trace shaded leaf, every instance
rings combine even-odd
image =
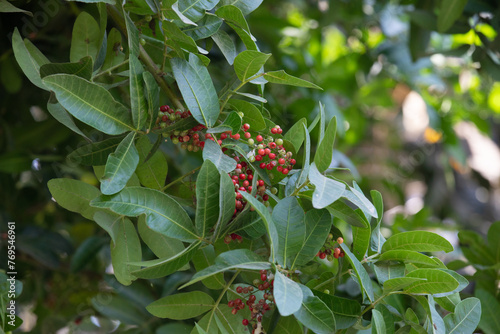
[[[95,61],[101,45],[101,33],[98,22],[88,13],[82,10],[75,21],[73,28],[70,52],[70,62],[75,63],[85,56],[89,56]]]
[[[179,320],[189,319],[195,317],[204,313],[212,308],[214,304],[214,300],[206,293],[199,291],[191,291],[193,292],[179,293],[161,298],[150,304],[146,308],[150,313],[157,317]]]
[[[268,72],[264,74],[264,78],[268,81],[272,83],[282,84],[301,87],[311,88],[318,89],[322,90],[322,88],[314,84],[302,79],[287,74],[283,69],[279,71],[274,71]]]

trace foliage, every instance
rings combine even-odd
[[[466,278],[449,269],[430,252],[453,251],[452,244],[436,233],[417,230],[395,233],[386,239],[381,233],[383,209],[381,194],[373,190],[369,198],[334,161],[340,152],[334,145],[336,137],[343,137],[349,145],[358,142],[362,126],[346,135],[345,123],[328,94],[331,89],[342,91],[351,99],[346,111],[360,109],[378,94],[375,87],[388,87],[377,81],[360,91],[343,89],[352,85],[352,71],[369,71],[369,57],[365,51],[342,55],[315,54],[314,80],[305,76],[307,56],[295,51],[303,45],[288,45],[288,57],[294,58],[295,70],[276,68],[277,57],[261,51],[251,30],[253,13],[262,1],[223,1],[128,2],[122,7],[109,1],[86,5],[75,20],[69,55],[70,63],[52,62],[27,39],[23,40],[17,29],[12,34],[13,55],[24,73],[36,87],[51,93],[46,109],[57,121],[90,142],[68,153],[75,170],[93,166],[93,175],[87,183],[71,172],[47,182],[51,194],[59,205],[97,223],[106,232],[83,239],[72,257],[70,271],[80,273],[94,261],[98,252],[109,256],[115,278],[104,278],[113,291],[104,301],[97,292],[92,299],[92,306],[100,315],[97,321],[86,313],[71,325],[85,330],[102,331],[116,319],[122,332],[243,333],[248,322],[267,333],[279,333],[284,329],[301,333],[305,327],[316,333],[351,332],[403,333],[408,332],[473,333],[481,316],[480,300],[495,298],[496,291],[486,289],[462,300],[459,293],[469,284]],[[439,32],[447,31],[467,17],[462,7],[447,6],[443,0],[437,18],[432,7],[412,10],[411,34],[430,34],[429,15]],[[283,95],[295,96],[300,91],[303,103],[294,118],[279,126],[272,121],[282,117],[274,100]],[[413,57],[426,48],[425,38],[392,42],[381,52],[394,62],[410,55],[390,57],[406,41]],[[404,73],[430,104],[439,103],[420,86],[420,68],[409,67]],[[1,170],[26,170],[27,157],[8,157]],[[495,315],[482,314],[480,326],[485,332]],[[54,253],[72,252],[63,241],[53,247]],[[447,125],[446,145],[454,145],[456,137]],[[362,47],[370,45],[370,29],[362,32]],[[313,31],[301,31],[309,42],[320,39]],[[490,57],[488,44],[475,48]],[[436,115],[444,123],[451,121],[444,112]],[[300,28],[306,30],[305,19],[297,14]],[[173,169],[182,171],[177,179],[170,176]],[[253,318],[245,302],[256,310]],[[99,179],[99,189],[89,184]],[[263,304],[252,304],[252,296]],[[476,236],[473,244],[482,245]]]

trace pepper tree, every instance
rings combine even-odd
[[[75,20],[68,63],[53,63],[15,29],[12,40],[15,57],[27,77],[36,86],[51,93],[46,108],[54,118],[90,142],[69,154],[69,160],[84,166],[92,166],[101,188],[68,177],[49,180],[48,187],[57,204],[99,224],[110,236],[111,261],[116,279],[125,286],[138,279],[155,280],[186,270],[193,274],[187,282],[146,307],[153,316],[192,324],[192,333],[342,333],[369,330],[373,333],[472,333],[480,320],[480,302],[475,298],[460,299],[459,292],[468,285],[467,280],[428,253],[454,250],[444,237],[428,231],[407,231],[385,238],[381,233],[383,202],[380,193],[372,190],[368,198],[355,182],[351,184],[333,176],[332,155],[336,131],[336,118],[327,119],[322,104],[311,125],[303,118],[287,130],[274,123],[266,109],[265,86],[273,84],[322,89],[313,83],[287,74],[284,70],[266,71],[266,63],[272,55],[261,52],[245,19],[263,0],[128,1],[123,5],[112,0],[92,1]],[[173,154],[172,145],[203,161],[198,167],[168,184],[167,154]],[[217,93],[209,69],[212,55],[222,55],[235,72],[227,74],[227,84]],[[94,142],[85,136],[81,122],[110,137]],[[196,180],[179,195],[181,180],[194,175]],[[142,247],[147,247],[158,259],[143,260]],[[310,131],[319,131],[318,143],[311,143]]]

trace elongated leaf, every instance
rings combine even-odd
[[[261,96],[256,95],[247,93],[245,93],[237,91],[235,94],[238,95],[246,97],[250,99],[252,99],[262,103],[267,103],[267,100]]]
[[[257,107],[253,104],[249,102],[242,100],[234,99],[230,99],[228,104],[232,107],[239,111],[244,113],[243,120],[244,123],[248,123],[251,127],[251,131],[260,131],[266,128],[266,124],[264,119],[261,113]]]
[[[179,320],[189,319],[198,316],[211,309],[214,304],[214,300],[206,293],[199,291],[191,291],[193,292],[180,293],[164,297],[148,305],[146,308],[150,313],[157,317]]]
[[[116,213],[129,216],[138,216],[142,214],[147,214],[147,225],[155,231],[169,237],[178,239],[182,241],[190,241],[197,240],[198,238],[191,220],[185,211],[177,202],[167,195],[156,190],[137,187],[129,187],[114,195],[103,195],[91,202],[93,207],[109,208]]]
[[[198,58],[194,55],[190,53],[189,62],[184,60],[175,58],[171,60],[171,63],[174,75],[182,95],[186,104],[196,120],[209,128],[213,126],[218,118],[220,106],[216,92],[209,73],[206,67],[202,65]]]
[[[196,227],[203,237],[216,223],[219,216],[219,199],[220,179],[220,175],[216,166],[209,160],[205,160],[197,177],[196,186],[196,196],[197,200],[196,213]]]
[[[384,294],[386,294],[395,291],[401,290],[415,283],[421,282],[425,282],[427,280],[426,278],[412,277],[395,277],[397,278],[393,278],[386,280],[383,284],[383,288]]]
[[[363,266],[349,249],[345,243],[341,243],[340,246],[344,252],[347,259],[351,265],[358,279],[363,295],[367,297],[370,302],[373,302],[374,298],[374,295],[372,287],[370,278],[368,274]]]
[[[500,263],[500,244],[498,241],[498,239],[500,235],[500,221],[497,221],[491,225],[488,231],[487,238],[488,242],[488,246],[492,253],[494,258],[495,258],[496,263]]]
[[[272,83],[282,84],[301,87],[311,88],[318,89],[322,90],[322,88],[308,81],[287,74],[283,69],[279,71],[274,71],[268,72],[264,74],[264,78],[268,81]]]
[[[236,315],[236,316],[231,313],[232,309],[226,305],[219,305],[214,311],[214,318],[220,331],[220,333],[225,334],[247,334],[248,332],[247,327],[242,325],[243,316],[241,313]]]
[[[43,56],[34,45],[32,49],[37,51],[37,54],[35,54],[28,49],[28,45],[32,43],[27,39],[23,42],[20,34],[17,28],[15,28],[12,38],[12,45],[15,58],[24,73],[31,82],[36,86],[42,89],[47,90],[40,77],[39,71],[41,66],[50,62],[45,56]]]
[[[387,333],[386,323],[385,322],[383,316],[381,312],[375,309],[373,310],[372,311],[372,329],[371,333],[374,334],[383,334]]]
[[[321,141],[316,151],[314,158],[314,162],[319,172],[321,173],[327,170],[332,162],[334,141],[335,141],[336,131],[337,126],[336,117],[333,117],[327,127],[324,138]]]
[[[137,141],[136,148],[137,148],[140,160],[137,168],[136,173],[142,185],[146,187],[159,190],[163,188],[168,171],[168,165],[165,157],[161,151],[157,151],[146,161],[150,151],[153,147],[147,136],[143,136]]]
[[[118,192],[123,189],[134,172],[139,162],[139,155],[134,143],[135,133],[131,132],[124,138],[118,146],[115,152],[109,156],[106,165],[105,172],[101,180],[101,192],[106,195],[111,195]]]
[[[284,137],[284,139],[290,141],[293,145],[294,148],[296,152],[298,152],[304,140],[304,136],[303,125],[307,125],[307,121],[306,118],[302,118],[293,125],[286,133]]]
[[[342,183],[331,179],[322,175],[318,170],[315,164],[316,163],[312,163],[309,172],[309,180],[315,187],[312,199],[313,206],[319,209],[324,208],[328,206],[339,199],[343,194],[346,186]]]
[[[33,14],[30,12],[16,7],[6,0],[0,0],[0,13],[16,13],[14,12],[24,13],[32,17],[33,17]]]
[[[333,312],[335,318],[336,330],[345,329],[350,327],[355,324],[358,318],[361,313],[361,306],[356,300],[338,297],[323,293],[318,291],[314,291],[314,294],[324,302],[329,309]]]
[[[73,27],[72,38],[70,52],[70,61],[73,63],[77,62],[82,58],[89,55],[94,60],[96,60],[99,49],[101,45],[101,34],[99,25],[95,19],[91,15],[86,12],[82,11],[78,16]]]
[[[220,235],[221,230],[225,225],[232,217],[234,213],[235,207],[235,198],[234,185],[229,175],[225,173],[221,173],[220,176],[219,202],[218,204],[219,210],[219,215],[214,233],[217,239]]]
[[[205,15],[205,11],[213,9],[217,4],[220,0],[179,0],[179,9],[181,13],[190,19],[195,22],[201,19]]]
[[[132,113],[132,117],[133,123],[136,129],[142,129],[146,123],[147,113],[146,101],[144,93],[143,75],[142,74],[144,71],[142,65],[139,60],[135,56],[131,56],[129,60],[129,74],[130,100]]]
[[[121,323],[131,325],[139,326],[145,322],[146,322],[149,316],[143,312],[143,308],[139,308],[135,303],[123,297],[110,294],[105,300],[107,302],[103,302],[103,298],[98,296],[92,298],[92,307],[106,318],[119,320]]]
[[[288,316],[290,317],[280,317],[275,329],[275,333],[297,334],[303,334],[304,332],[302,327],[298,322],[293,316]]]
[[[187,35],[195,40],[203,39],[211,36],[215,34],[219,29],[222,24],[222,20],[216,16],[211,14],[206,14],[197,24],[197,26],[191,26],[183,29],[182,31]]]
[[[326,210],[311,210],[306,213],[304,222],[306,230],[304,242],[298,251],[294,261],[291,266],[292,269],[296,265],[304,265],[313,259],[322,246],[322,242],[325,241],[330,231],[332,220],[331,214]]]
[[[72,257],[70,265],[70,270],[74,273],[80,271],[94,259],[99,251],[106,242],[106,238],[99,236],[91,236],[83,241],[76,250]]]
[[[453,24],[461,15],[467,3],[467,0],[443,0],[441,3],[440,10],[437,21],[437,25],[438,31],[442,33],[447,31]]]
[[[221,7],[227,5],[232,5],[237,7],[241,10],[242,14],[246,16],[259,7],[263,0],[220,0],[218,7]]]
[[[276,259],[278,264],[290,268],[293,260],[304,243],[306,232],[306,228],[304,223],[305,214],[295,197],[287,197],[287,198],[280,200],[273,210],[272,217],[274,223],[278,234],[279,245],[278,248],[279,250],[276,254]]]
[[[198,53],[198,48],[194,40],[179,29],[175,23],[166,21],[162,23],[162,28],[166,36],[168,36],[168,39],[165,44],[175,50],[179,58],[184,58],[184,50],[194,53]]]
[[[145,86],[145,96],[147,103],[147,108],[149,121],[147,127],[150,130],[154,125],[158,114],[159,108],[159,87],[155,80],[153,75],[149,72],[146,71],[142,74]]]
[[[113,137],[100,142],[88,144],[79,148],[72,152],[68,155],[68,159],[72,162],[80,164],[87,166],[94,166],[105,165],[107,159],[110,154],[115,151],[120,142],[123,140],[123,137]]]
[[[259,51],[254,38],[251,33],[249,29],[248,24],[245,19],[243,14],[239,8],[235,6],[231,5],[227,5],[219,8],[215,12],[217,16],[221,18],[236,32],[243,42],[248,50]]]
[[[146,219],[145,215],[141,215],[138,220],[138,228],[139,234],[141,238],[144,242],[158,258],[163,259],[167,258],[171,258],[184,251],[185,248],[182,242],[176,239],[170,238],[163,235],[154,231],[146,225]]]
[[[332,312],[325,304],[321,299],[315,296],[308,296],[302,303],[302,305],[299,311],[295,312],[294,315],[300,322],[310,329],[315,333],[322,334],[327,334],[335,332],[336,326],[335,320],[334,316]]]
[[[222,124],[216,127],[207,130],[207,133],[220,133],[228,131],[230,131],[233,133],[237,133],[240,131],[241,127],[242,119],[236,111],[232,111],[226,118]]]
[[[118,225],[119,227],[119,223],[123,218],[123,216],[120,216],[107,210],[106,211],[98,211],[94,214],[93,219],[94,221],[110,235],[112,243],[111,245],[113,246],[113,243],[116,243],[119,236],[120,235]]]
[[[480,321],[479,326],[486,334],[495,334],[500,332],[500,304],[496,298],[489,292],[485,290],[480,288],[476,288],[475,292],[475,296],[479,299],[484,307],[482,307],[481,317]]]
[[[91,56],[87,56],[74,63],[50,63],[40,66],[40,75],[42,79],[46,76],[56,74],[71,74],[76,75],[87,80],[91,80],[92,74],[93,64]]]
[[[362,261],[364,258],[369,248],[370,242],[371,231],[371,227],[372,226],[368,225],[363,228],[355,226],[352,226],[353,241],[353,245],[352,250],[358,260]]]
[[[381,233],[380,228],[383,215],[383,202],[381,194],[377,191],[372,190],[371,193],[372,200],[376,208],[378,217],[376,226],[373,230],[371,237],[370,246],[373,251],[380,253],[382,249],[382,247],[386,240],[384,236]]]
[[[57,203],[67,210],[81,214],[85,218],[92,220],[95,213],[98,209],[90,206],[90,201],[99,196],[100,194],[99,190],[95,187],[91,185],[77,180],[60,178],[58,179],[51,179],[48,183],[49,190]]]
[[[89,141],[88,137],[81,131],[75,123],[71,115],[58,103],[53,103],[49,100],[47,104],[47,109],[52,116],[58,121],[76,133],[82,136]]]
[[[439,266],[434,260],[423,254],[415,251],[403,250],[391,250],[386,252],[385,252],[379,257],[378,261],[400,261],[406,263],[415,263],[420,264],[431,267],[437,267]]]
[[[235,160],[224,154],[219,146],[214,142],[210,140],[206,140],[203,152],[203,160],[209,160],[216,166],[219,171],[228,173],[235,169],[237,164]]]
[[[233,65],[235,59],[237,55],[237,53],[235,45],[228,33],[222,30],[220,30],[211,36],[211,37],[217,45],[224,56],[230,65]]]
[[[196,273],[189,282],[183,285],[180,289],[186,287],[213,275],[233,269],[242,269],[259,270],[272,268],[271,267],[270,263],[262,261],[262,258],[250,250],[248,249],[238,249],[221,253],[215,260],[215,264]]]
[[[455,289],[459,286],[459,282],[450,274],[440,270],[436,269],[424,268],[426,269],[417,269],[407,274],[406,277],[413,278],[421,278],[426,279],[426,281],[416,282],[404,288],[404,292],[412,294],[435,294],[453,291]]]
[[[189,267],[189,262],[195,253],[201,245],[201,241],[198,241],[191,244],[191,245],[180,252],[170,257],[141,262],[132,262],[129,264],[145,267],[132,273],[135,276],[139,278],[149,279],[160,278],[176,272],[187,266]]]
[[[450,292],[446,292],[434,294],[434,298],[439,298],[453,295],[459,293],[469,285],[469,281],[464,277],[456,272],[452,270],[447,269],[441,261],[435,258],[433,258],[440,267],[439,270],[443,271],[449,274],[459,283],[458,287],[453,290]]]
[[[107,90],[96,84],[90,82],[77,76],[64,74],[49,75],[43,79],[43,83],[49,88],[55,92],[59,103],[75,117],[81,121],[91,126],[104,133],[114,135],[120,134],[126,131],[134,130],[131,125],[131,119],[128,110],[121,104],[115,101],[112,96]]]
[[[377,210],[371,202],[367,198],[356,183],[357,182],[353,182],[355,187],[348,187],[345,191],[342,196],[347,199],[354,204],[360,209],[361,209],[365,216],[369,219],[371,217],[378,218]]]
[[[285,276],[278,271],[277,270],[275,274],[274,287],[274,299],[279,311],[282,316],[287,316],[293,314],[298,311],[302,306],[303,295],[302,290],[298,284]]]
[[[304,151],[303,166],[298,179],[296,186],[296,188],[298,188],[303,185],[306,181],[309,175],[310,165],[310,152],[311,144],[309,132],[305,124],[303,124],[304,140]],[[314,194],[313,197],[314,199]]]
[[[411,250],[419,252],[423,252],[444,251],[449,252],[453,250],[453,247],[449,241],[437,234],[426,231],[410,231],[408,232],[399,233],[390,237],[383,245],[382,250],[384,252],[391,250]]]
[[[257,51],[247,50],[242,52],[235,58],[234,65],[235,72],[238,77],[242,82],[255,75],[264,65],[271,55],[272,54],[265,54]]]
[[[140,267],[134,265],[130,265],[129,262],[140,261],[142,256],[140,241],[135,228],[131,221],[128,219],[121,217],[119,221],[114,224],[116,224],[115,233],[115,241],[111,241],[111,258],[115,276],[120,283],[124,285],[129,285],[137,278],[131,274]]]
[[[256,209],[257,213],[259,214],[266,226],[268,237],[269,235],[270,251],[271,252],[270,259],[274,263],[276,258],[279,251],[279,238],[276,226],[267,208],[253,196],[245,192],[240,192],[245,200]]]
[[[444,317],[444,322],[446,326],[446,333],[450,334],[467,333],[473,333],[479,323],[481,316],[481,303],[479,299],[472,297],[464,300],[458,304],[455,308],[455,312]]]
[[[198,250],[192,258],[192,262],[195,268],[198,272],[214,264],[215,257],[215,253],[213,245],[209,245]],[[207,288],[217,290],[223,289],[226,283],[224,279],[224,273],[220,273],[209,277],[201,281]]]

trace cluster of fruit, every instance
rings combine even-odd
[[[321,259],[325,259],[326,257],[328,261],[332,261],[334,259],[332,258],[338,259],[339,257],[343,257],[346,255],[340,247],[335,247],[335,245],[333,241],[333,235],[329,234],[327,241],[320,251],[315,255]],[[343,243],[343,239],[344,238],[340,237],[336,239],[336,244],[339,245]]]
[[[235,242],[241,243],[242,241],[242,237],[240,235],[233,233],[232,233],[225,236],[224,241],[227,244],[229,244],[233,241],[237,241]]]
[[[232,308],[232,314],[236,315],[238,311],[244,309],[247,304],[251,314],[250,319],[243,319],[241,323],[245,326],[252,325],[252,334],[257,334],[258,328],[261,328],[262,318],[265,313],[270,310],[274,303],[273,289],[274,279],[272,274],[268,275],[267,270],[260,270],[260,280],[256,278],[253,282],[254,286],[244,287],[239,286],[235,289],[238,294],[249,295],[245,298],[248,300],[244,303],[240,298],[228,301],[228,306]],[[257,298],[255,294],[256,290],[255,288],[263,292],[262,298],[257,301]]]

